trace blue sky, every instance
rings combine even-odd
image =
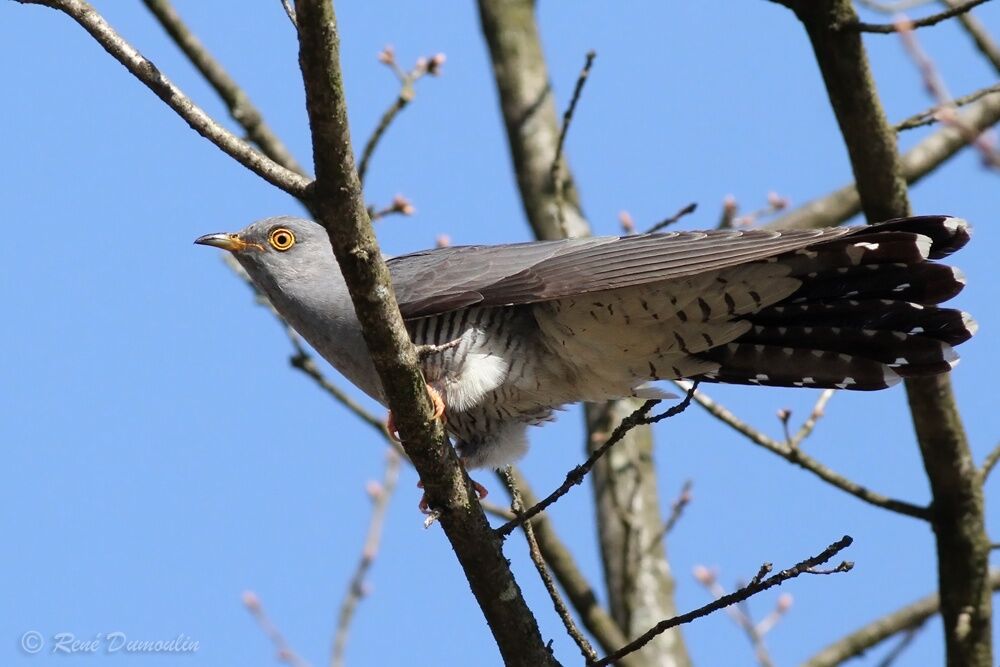
[[[0,135],[5,242],[0,243],[0,298],[6,307],[0,417],[0,524],[8,540],[0,555],[0,659],[5,664],[63,664],[59,656],[23,654],[17,644],[28,630],[87,639],[119,631],[134,639],[194,638],[200,650],[184,657],[116,655],[117,664],[273,664],[273,649],[239,602],[252,589],[297,651],[314,664],[326,662],[339,602],[359,554],[370,510],[363,485],[382,474],[383,448],[367,429],[288,366],[289,346],[281,329],[211,250],[190,245],[202,233],[238,229],[255,218],[300,211],[298,205],[202,140],[67,18],[46,8],[0,3]],[[789,11],[768,3],[540,2],[540,21],[559,106],[563,108],[588,48],[599,53],[567,144],[587,213],[597,233],[617,233],[617,213],[626,208],[643,227],[696,200],[701,206],[683,228],[714,226],[724,196],[732,193],[747,210],[759,207],[772,189],[800,203],[847,183],[851,173],[807,41]],[[687,478],[694,480],[694,500],[668,542],[682,610],[709,599],[690,574],[697,563],[717,567],[726,584],[752,576],[763,561],[789,565],[847,533],[857,540],[846,556],[858,564],[851,574],[799,579],[782,587],[796,603],[767,640],[777,664],[793,664],[847,631],[934,589],[933,534],[925,524],[866,506],[748,443],[695,409],[657,426],[657,461],[665,506]],[[390,254],[425,248],[444,232],[457,244],[527,240],[474,3],[339,2],[345,72],[354,137],[360,145],[396,92],[396,83],[374,58],[390,42],[404,63],[440,51],[448,55],[442,78],[425,80],[372,162],[367,196],[379,204],[402,192],[415,202],[417,216],[379,223],[379,238]],[[500,663],[486,628],[440,529],[423,530],[413,470],[405,469],[348,649],[348,664],[439,664],[452,660]],[[954,382],[973,449],[980,460],[997,441],[998,285],[993,254],[1000,245],[998,183],[968,150],[911,192],[915,211],[966,216],[976,227],[973,243],[953,259],[968,274],[969,286],[955,302],[980,320],[981,334],[964,346]],[[177,9],[249,93],[301,161],[309,163],[310,149],[293,32],[278,3],[184,2]],[[900,388],[875,395],[836,395],[807,449],[831,467],[883,493],[923,504],[929,495]],[[138,3],[96,2],[114,26],[210,113],[232,126],[219,102]],[[538,492],[553,488],[582,456],[581,414],[575,408],[533,435],[524,468]],[[893,36],[866,39],[889,118],[897,120],[930,106],[918,75]],[[918,33],[956,96],[997,80],[955,24]],[[712,387],[710,393],[748,421],[777,436],[776,409],[789,406],[798,422],[817,396],[809,391]],[[685,627],[689,648],[698,665],[752,665],[752,651],[730,620],[721,614]],[[594,583],[600,580],[588,486],[582,486],[555,506],[553,519]],[[565,665],[577,660],[516,536],[506,549],[542,627]],[[913,666],[941,661],[940,626],[933,622],[897,664]],[[1000,33],[1000,8],[991,2],[975,13]],[[776,591],[752,600],[751,609],[762,618],[778,598]],[[989,527],[996,531],[997,495],[989,484]],[[919,129],[901,138],[906,149],[928,133]]]

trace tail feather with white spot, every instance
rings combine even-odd
[[[773,258],[770,265],[784,266],[802,283],[789,297],[744,315],[753,325],[747,332],[724,345],[699,353],[698,357],[718,364],[718,370],[700,376],[707,381],[743,384],[869,390],[882,389],[906,378],[947,372],[959,361],[953,347],[973,336],[977,325],[967,313],[935,305],[960,293],[965,281],[959,270],[932,261],[952,254],[970,239],[966,221],[944,216],[924,216],[878,224],[841,238]]]

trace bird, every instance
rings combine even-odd
[[[631,397],[654,399],[664,396],[656,381],[685,378],[706,382],[863,391],[885,389],[907,378],[947,373],[959,361],[953,347],[972,337],[978,326],[966,312],[937,305],[959,294],[966,281],[959,269],[937,262],[967,244],[971,228],[965,220],[943,214],[895,219],[873,225],[799,230],[739,229],[692,231],[436,248],[386,259],[396,299],[412,342],[430,352],[419,356],[422,375],[466,468],[502,468],[527,452],[527,426],[544,424],[567,404]],[[195,243],[229,250],[274,308],[317,352],[358,388],[385,406],[386,400],[325,228],[313,221],[285,216],[258,220],[238,232],[201,235]]]

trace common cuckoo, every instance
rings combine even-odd
[[[467,467],[500,467],[517,459],[526,451],[526,427],[550,420],[555,409],[572,402],[661,395],[651,383],[663,379],[696,378],[702,381],[773,386],[873,390],[889,387],[904,378],[948,372],[958,360],[952,347],[972,337],[977,325],[965,312],[936,306],[961,291],[965,279],[957,269],[935,262],[962,247],[970,237],[966,221],[944,215],[898,219],[871,226],[786,231],[750,230],[695,231],[434,249],[387,259],[399,307],[415,344],[437,346],[420,362],[428,386],[444,400],[446,424]],[[238,233],[205,235],[195,242],[230,250],[282,317],[329,362],[369,396],[384,403],[381,384],[368,355],[358,320],[323,226],[288,216],[257,221]]]

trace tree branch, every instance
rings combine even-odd
[[[440,521],[490,627],[504,661],[513,664],[555,665],[556,661],[543,642],[535,620],[502,553],[500,540],[494,535],[440,423],[432,419],[431,404],[417,362],[416,352],[407,333],[362,198],[351,146],[339,57],[339,34],[331,0],[295,0],[300,46],[299,58],[305,84],[307,109],[313,138],[313,153],[316,176],[313,209],[319,222],[327,229],[387,400],[406,451],[421,478],[430,505],[439,512]]]
[[[839,474],[805,453],[800,448],[774,440],[739,419],[730,411],[699,390],[694,393],[694,400],[713,416],[745,436],[752,442],[815,475],[825,482],[869,504],[901,514],[929,521],[930,513],[927,508],[881,495]],[[675,380],[675,385],[690,391],[691,383]]]
[[[596,54],[595,50],[591,50],[586,53],[585,63],[577,79],[569,105],[563,115],[563,120],[556,147],[556,151],[550,169],[550,176],[552,180],[557,209],[557,218],[561,227],[565,226],[565,217],[563,209],[563,190],[564,182],[559,169],[564,166],[562,158],[565,141],[578,103],[584,86],[589,76]],[[564,235],[568,235],[567,230],[563,228]]]
[[[817,555],[806,559],[765,579],[763,577],[773,569],[770,563],[765,563],[748,585],[728,595],[719,598],[696,610],[662,621],[642,635],[617,651],[594,663],[587,667],[603,667],[614,663],[623,657],[639,649],[658,635],[668,629],[698,619],[718,610],[743,601],[759,593],[805,573],[826,574],[849,571],[854,565],[846,560],[832,570],[820,571],[813,570],[819,565],[828,561],[853,542],[851,537],[845,536]]]
[[[932,26],[946,20],[967,12],[975,7],[989,0],[969,0],[946,11],[909,22],[912,29]],[[856,32],[862,32],[882,34],[890,34],[898,31],[897,24],[873,24],[856,21],[838,25],[834,29]]]
[[[984,56],[992,65],[996,71],[1000,72],[1000,48],[979,20],[970,13],[960,14],[958,19],[967,33],[971,36],[976,46]],[[941,0],[945,5],[954,8],[960,5],[956,0]]]
[[[148,60],[129,44],[84,0],[16,0],[24,4],[38,4],[62,11],[72,18],[92,36],[100,45],[180,116],[193,129],[235,160],[268,182],[291,195],[303,200],[308,199],[309,180],[277,163],[261,153],[217,123],[192,101]]]
[[[303,167],[298,163],[284,144],[265,122],[261,113],[243,90],[184,23],[169,0],[142,0],[146,6],[171,38],[217,93],[226,105],[233,119],[246,130],[248,139],[258,146],[263,153],[275,162],[289,170],[303,176],[308,177]]]
[[[955,99],[948,104],[938,104],[895,125],[894,129],[898,132],[932,124],[939,121],[938,114],[945,110],[965,106],[982,98],[987,95],[1000,93],[1000,84],[996,84]]]
[[[934,615],[940,612],[940,600],[938,594],[934,593],[882,617],[835,641],[802,663],[801,667],[836,667],[853,658],[858,657],[880,643],[899,633],[921,625]],[[1000,571],[995,570],[990,573],[989,582],[990,588],[994,591],[1000,590]]]
[[[852,183],[831,193],[800,206],[767,225],[767,229],[797,229],[827,227],[839,225],[861,211],[861,202],[856,185]],[[907,184],[915,184],[969,144],[965,133],[955,127],[944,127],[923,140],[899,158],[901,174]],[[1000,121],[1000,95],[988,95],[969,107],[959,116],[963,126],[977,132],[982,132]]]
[[[647,415],[660,400],[651,400],[647,401],[619,424],[609,437],[581,464],[568,472],[563,483],[547,497],[527,510],[517,518],[496,529],[496,533],[502,537],[506,537],[517,527],[546,509],[568,492],[574,485],[579,485],[601,457],[603,456],[633,428],[640,425],[650,425],[683,412],[689,405],[694,395],[698,383],[695,382],[682,401],[661,414],[651,417]]]
[[[536,539],[532,521],[526,521],[521,525],[529,548],[529,555],[549,595],[554,607],[568,634],[577,645],[586,661],[591,662],[596,661],[598,657],[592,646],[577,626],[556,587]],[[511,496],[512,502],[511,509],[515,516],[519,516],[523,513],[525,506],[511,469],[507,467],[501,472]]]
[[[988,583],[989,541],[985,532],[981,481],[974,464],[948,375],[908,379],[905,384],[917,439],[932,493],[931,520],[935,535],[947,657],[949,666],[985,667],[992,666],[991,599]],[[789,3],[808,34],[850,157],[864,214],[869,223],[911,215],[903,164],[896,149],[896,136],[886,118],[877,93],[859,32],[838,31],[832,27],[858,21],[850,0],[797,0]]]
[[[550,172],[558,141],[559,127],[532,0],[477,0],[482,29],[489,50],[502,113],[523,208],[536,237],[541,240],[590,235],[590,227],[582,213],[571,170],[564,155],[560,168],[563,198],[557,201]],[[675,615],[674,581],[662,539],[648,552],[632,547],[651,543],[649,536],[657,533],[662,525],[654,461],[652,432],[647,426],[633,429],[609,456],[599,461],[591,477],[594,486],[599,543],[612,615],[627,636],[646,628],[652,620]],[[601,443],[610,429],[635,408],[637,401],[616,401],[584,405],[588,435],[586,445],[589,452]],[[661,667],[687,667],[691,664],[680,631],[670,631],[632,657],[640,664]],[[616,498],[618,492],[634,500],[636,511],[626,518],[619,510]],[[564,223],[560,224],[558,208],[561,204]]]
[[[395,490],[399,475],[400,457],[394,449],[387,449],[386,464],[381,484],[372,481],[368,492],[373,505],[371,517],[361,556],[341,605],[338,617],[338,623],[332,650],[330,663],[330,667],[341,667],[344,663],[344,655],[351,622],[357,605],[365,594],[364,585],[366,576],[373,563],[378,552],[385,518],[390,500]]]

